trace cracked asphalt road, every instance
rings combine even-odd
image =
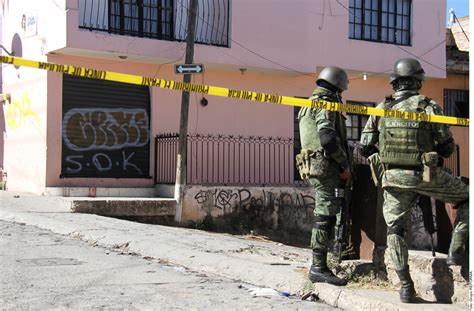
[[[5,309],[39,309],[85,309],[172,310],[207,309],[220,310],[224,309],[237,310],[299,310],[336,309],[325,304],[278,296],[266,297],[253,297],[247,289],[255,286],[234,280],[190,270],[149,257],[144,258],[124,252],[122,248],[108,249],[89,244],[71,236],[64,236],[45,230],[19,223],[0,221],[0,273],[1,277],[0,304]]]

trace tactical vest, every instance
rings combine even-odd
[[[417,166],[422,164],[421,157],[422,153],[429,152],[434,150],[434,141],[430,124],[426,122],[381,117],[379,124],[379,154],[382,163],[387,164],[410,166]],[[402,105],[401,108],[397,108],[398,111],[405,111],[426,113],[425,109],[430,103],[431,99],[419,95],[415,95],[418,105],[414,104],[410,105]]]
[[[297,117],[299,126],[301,147],[303,149],[309,149],[314,151],[323,150],[322,146],[321,146],[319,133],[317,127],[317,123],[316,116],[317,108],[302,107],[299,112]],[[335,130],[337,136],[344,142],[346,141],[346,133],[345,120],[341,113],[336,113]],[[311,100],[318,99],[333,102],[340,102],[340,100],[335,98],[332,94],[324,90],[317,88],[313,93]]]

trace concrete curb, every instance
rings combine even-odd
[[[173,199],[147,198],[135,199],[137,198],[71,198],[71,211],[78,213],[85,213],[116,217],[128,217],[145,216],[154,217],[167,216],[174,217],[176,212],[176,201]]]
[[[0,192],[0,220],[23,223],[80,239],[95,245],[126,253],[149,257],[181,265],[192,270],[219,275],[263,287],[269,287],[294,294],[301,290],[306,282],[307,267],[309,267],[310,251],[306,249],[295,248],[272,242],[251,240],[224,234],[215,234],[197,230],[136,223],[112,218],[108,218],[95,215],[69,213],[70,201],[60,198],[21,195],[21,198],[12,198],[13,194],[6,192]],[[463,310],[462,306],[454,305],[426,303],[422,304],[401,304],[398,299],[398,292],[362,289],[340,288],[326,284],[315,284],[315,293],[325,303],[348,310],[422,310],[426,309],[437,310]]]

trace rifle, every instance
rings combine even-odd
[[[341,207],[340,220],[336,230],[336,249],[337,260],[339,264],[342,259],[342,251],[347,247],[349,243],[350,227],[350,210],[352,190],[352,181],[350,180],[342,183],[340,188],[335,188],[335,196],[341,199]]]

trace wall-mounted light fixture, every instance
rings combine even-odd
[[[363,73],[362,76],[363,80],[366,81],[368,76],[368,74],[367,73]]]
[[[201,106],[206,107],[208,105],[208,101],[204,96],[200,101]]]
[[[243,76],[247,70],[247,68],[239,68],[240,71]]]

